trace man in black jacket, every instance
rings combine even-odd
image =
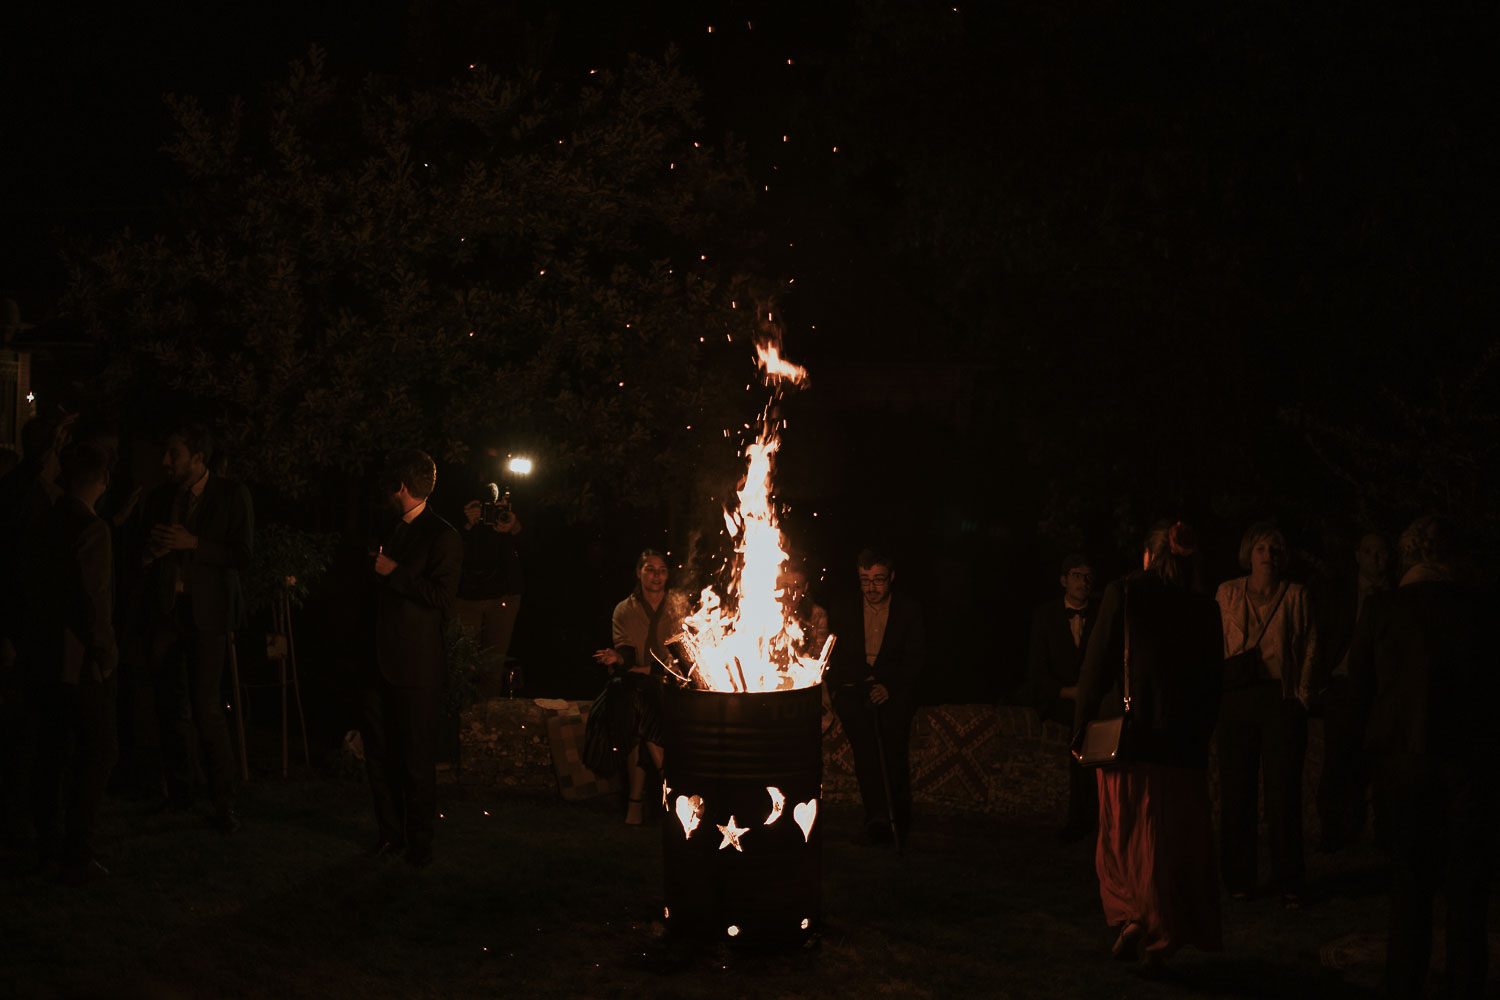
[[[1489,939],[1486,922],[1497,832],[1500,828],[1500,789],[1493,762],[1500,749],[1500,734],[1493,722],[1494,707],[1500,699],[1500,665],[1491,635],[1494,594],[1468,582],[1449,528],[1431,516],[1411,524],[1400,537],[1401,580],[1398,589],[1371,596],[1375,606],[1359,618],[1347,664],[1356,720],[1367,720],[1365,747],[1376,756],[1387,790],[1392,861],[1390,921],[1385,978],[1387,996],[1422,997],[1431,957],[1434,897],[1440,890],[1445,897],[1447,996],[1485,997]]]
[[[80,884],[108,875],[92,854],[91,833],[117,752],[115,701],[116,638],[112,625],[113,585],[111,537],[108,526],[93,510],[109,483],[109,457],[90,444],[73,444],[62,456],[63,495],[39,519],[25,544],[27,660],[39,723],[39,743],[34,774],[33,813],[42,865],[58,864],[67,883]],[[60,798],[64,814],[63,836],[58,838],[57,825]]]
[[[1079,672],[1097,616],[1100,603],[1093,596],[1093,568],[1084,553],[1074,552],[1063,559],[1059,581],[1064,593],[1036,608],[1029,641],[1028,672],[1031,697],[1042,720],[1052,720],[1071,729],[1074,722]],[[1078,839],[1096,828],[1098,805],[1096,784],[1092,771],[1079,767],[1070,757],[1069,801],[1066,822],[1059,836],[1067,843]]]
[[[426,453],[414,449],[394,453],[387,459],[383,487],[398,520],[374,558],[376,617],[376,647],[373,673],[365,677],[361,695],[361,729],[366,765],[379,832],[372,856],[381,858],[403,852],[408,862],[421,868],[431,861],[436,802],[436,742],[446,670],[445,624],[453,608],[461,573],[464,546],[456,530],[426,505],[436,481],[436,465]]]
[[[863,601],[840,601],[830,627],[841,638],[834,647],[832,671],[835,708],[850,742],[865,812],[865,828],[861,840],[883,842],[890,839],[892,822],[903,841],[911,822],[910,730],[916,707],[916,685],[925,653],[920,607],[912,599],[891,593],[894,573],[890,557],[867,548],[856,558]],[[881,752],[885,757],[885,774],[881,768]]]
[[[253,541],[253,507],[245,486],[209,472],[214,446],[210,432],[202,425],[185,425],[167,436],[163,459],[167,481],[149,496],[143,508],[143,522],[150,527],[143,559],[159,722],[167,784],[167,808],[186,808],[193,796],[192,740],[198,739],[213,805],[215,826],[228,834],[240,829],[234,802],[234,760],[223,696],[224,675],[234,631],[244,626],[246,616],[239,575],[248,568]]]

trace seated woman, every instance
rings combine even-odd
[[[1146,971],[1160,970],[1162,961],[1186,944],[1213,951],[1223,947],[1208,777],[1208,746],[1217,721],[1222,680],[1222,638],[1219,612],[1214,600],[1197,591],[1196,543],[1187,525],[1160,522],[1147,538],[1141,570],[1107,588],[1081,669],[1074,730],[1091,721],[1120,715],[1122,694],[1129,697],[1122,762],[1101,768],[1098,772],[1099,826],[1095,863],[1107,922],[1121,930],[1112,950],[1116,958],[1131,959],[1143,945]]]
[[[643,744],[659,772],[663,762],[661,707],[662,662],[671,661],[664,643],[679,632],[688,610],[686,598],[680,593],[668,590],[669,569],[662,553],[647,548],[636,561],[637,588],[615,607],[612,618],[613,647],[596,651],[593,658],[611,669],[621,685],[608,697],[609,731],[620,746],[625,748],[629,796],[626,823],[637,826],[642,822],[645,773],[639,755]]]

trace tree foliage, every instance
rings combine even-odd
[[[315,48],[259,98],[212,111],[193,98],[168,98],[176,129],[164,152],[187,179],[175,224],[149,236],[127,232],[72,254],[68,303],[111,360],[94,388],[96,400],[134,416],[186,409],[214,421],[242,476],[295,498],[326,476],[356,474],[394,446],[417,445],[450,462],[464,461],[475,448],[530,449],[546,456],[546,496],[582,517],[602,498],[644,504],[658,496],[663,478],[686,475],[741,407],[728,388],[743,382],[758,311],[756,281],[734,271],[735,254],[752,240],[737,227],[752,198],[732,143],[715,149],[701,133],[695,86],[668,55],[552,87],[533,72],[505,77],[479,65],[443,84],[426,86],[372,76],[356,82],[328,75],[323,52]]]

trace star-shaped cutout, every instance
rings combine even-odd
[[[730,846],[734,847],[736,851],[743,853],[743,848],[740,842],[740,837],[747,832],[750,828],[741,828],[736,825],[735,817],[731,815],[727,825],[718,825],[717,829],[723,834],[723,840],[719,846],[720,850]]]

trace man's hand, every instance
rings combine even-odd
[[[153,527],[150,533],[150,544],[152,551],[161,554],[171,551],[195,549],[198,545],[198,538],[180,524],[166,525],[159,525]]]
[[[142,487],[136,487],[121,507],[112,517],[112,524],[116,527],[120,527],[129,519],[142,495]]]
[[[495,531],[516,535],[521,532],[521,527],[519,519],[512,510],[508,517],[495,525]]]
[[[1076,700],[1078,695],[1078,688],[1076,684],[1069,686],[1064,686],[1060,688],[1058,698],[1065,699]]]
[[[377,574],[383,576],[388,576],[397,568],[398,564],[380,551],[375,554],[373,568]]]
[[[593,658],[601,664],[612,668],[620,665],[625,662],[623,657],[613,648],[599,649],[593,654]]]
[[[474,500],[464,504],[463,511],[466,521],[466,530],[471,529],[480,522],[482,507],[481,501]]]
[[[879,705],[884,703],[889,700],[889,693],[886,687],[880,683],[875,683],[870,690],[870,703],[874,705]]]

